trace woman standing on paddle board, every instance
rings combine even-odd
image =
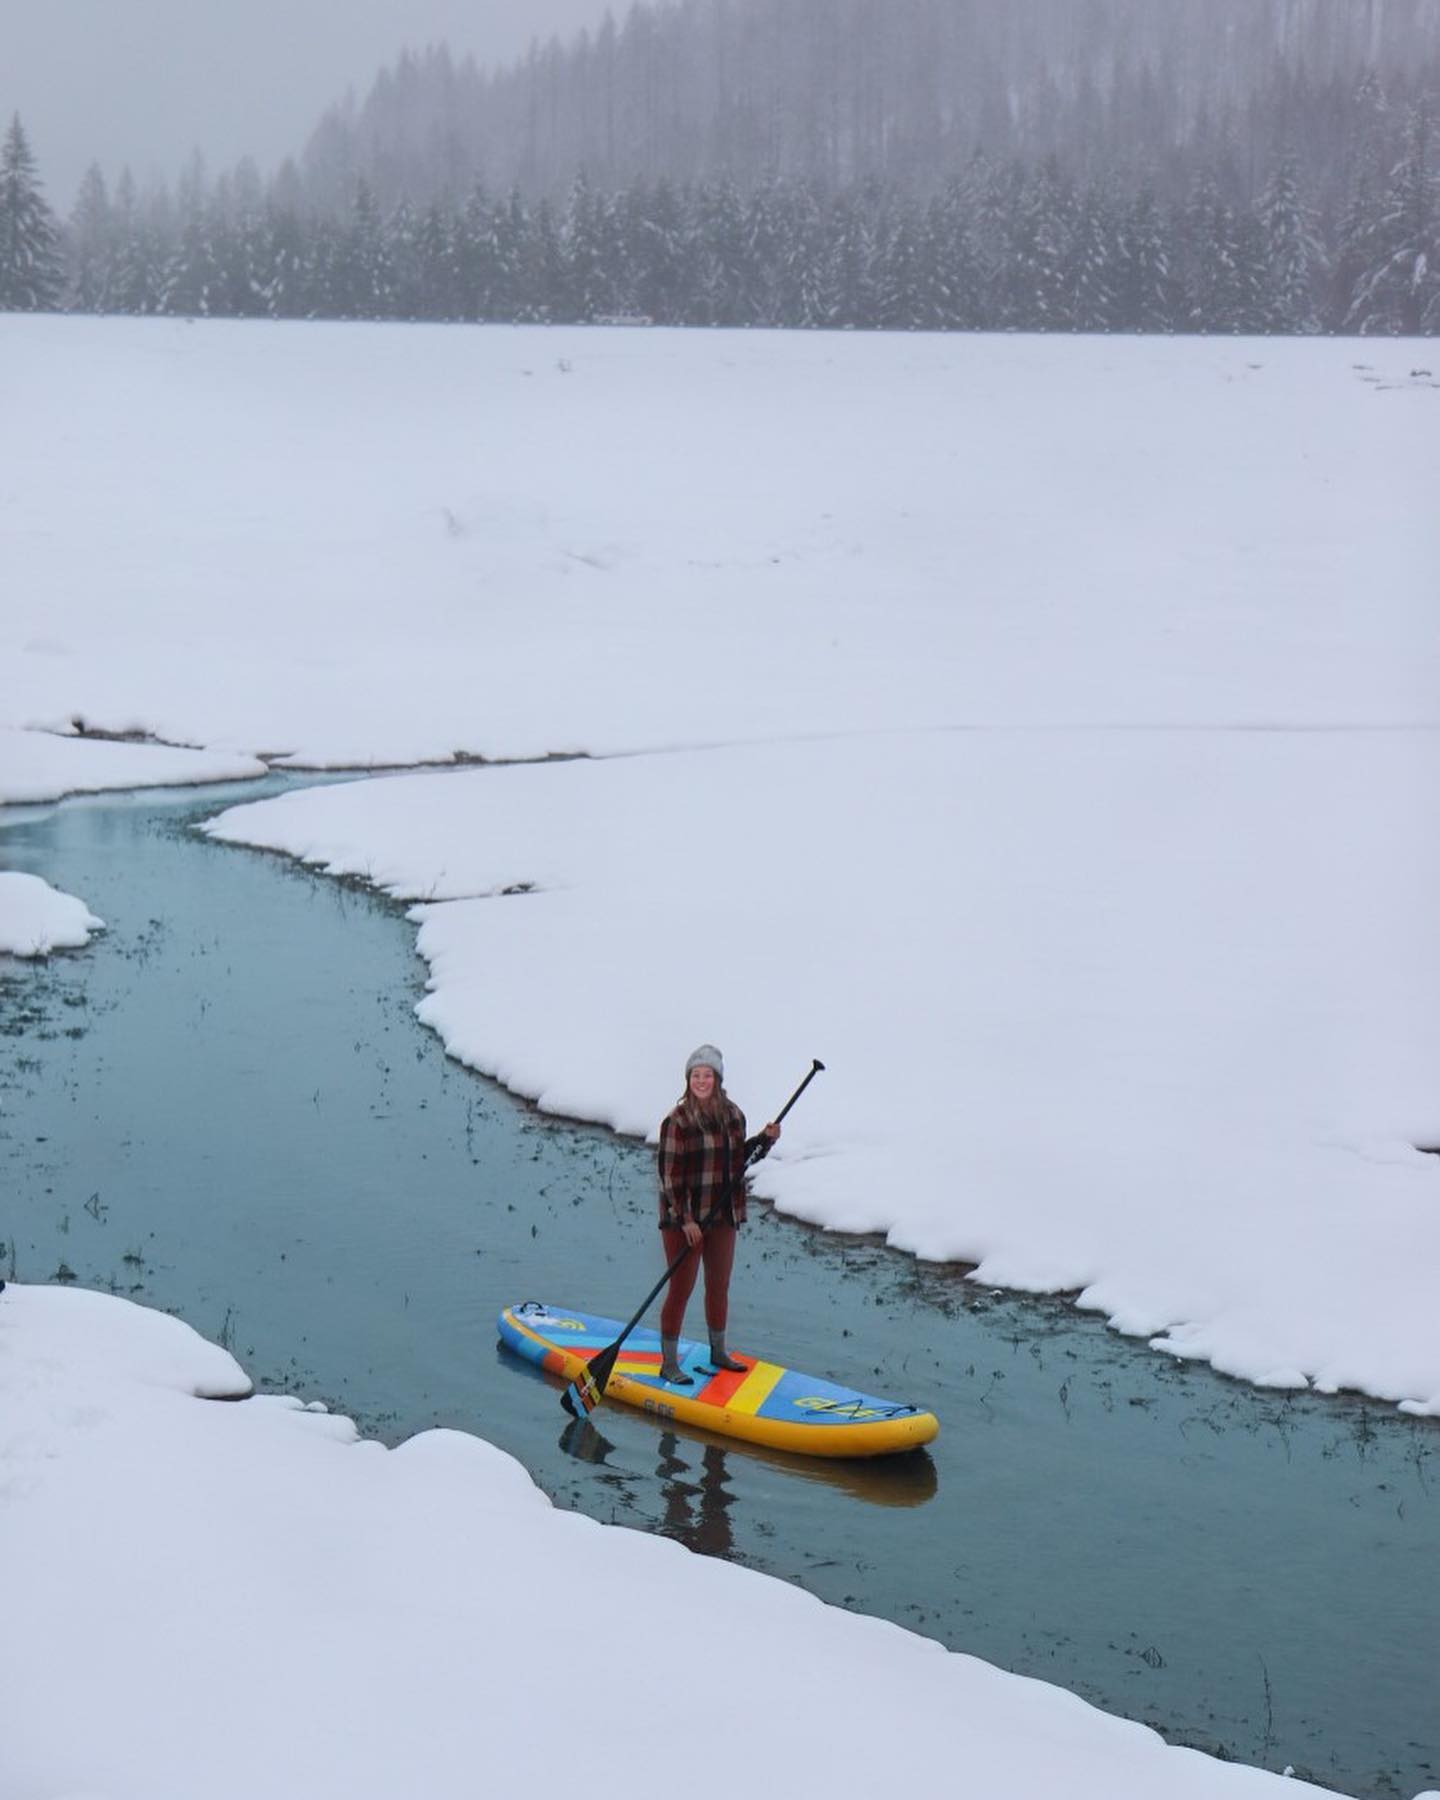
[[[679,1365],[678,1346],[685,1310],[703,1260],[705,1272],[705,1311],[713,1367],[738,1372],[746,1366],[727,1355],[728,1288],[734,1259],[737,1230],[746,1218],[746,1162],[765,1155],[781,1133],[779,1125],[771,1122],[757,1137],[746,1139],[744,1115],[724,1091],[722,1053],[712,1045],[702,1044],[686,1059],[686,1093],[661,1123],[658,1156],[661,1232],[667,1262],[673,1262],[688,1248],[690,1252],[671,1278],[661,1311],[662,1379],[677,1386],[693,1385]]]

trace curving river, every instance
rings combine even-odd
[[[191,828],[223,805],[292,784],[278,779],[241,788],[111,797],[0,811],[0,866],[26,869],[82,897],[110,926],[87,951],[35,966],[0,961],[0,1272],[25,1281],[79,1280],[173,1311],[232,1348],[260,1385],[323,1400],[391,1442],[437,1423],[480,1432],[518,1457],[557,1503],[741,1561],[1155,1725],[1170,1739],[1366,1796],[1409,1796],[1440,1781],[1440,1430],[1375,1402],[1259,1391],[1151,1352],[1065,1305],[997,1294],[873,1244],[806,1230],[763,1209],[741,1243],[731,1336],[740,1346],[934,1408],[943,1432],[930,1450],[888,1463],[827,1465],[749,1451],[605,1407],[588,1429],[566,1420],[556,1384],[497,1349],[493,1319],[502,1304],[531,1297],[624,1314],[658,1273],[650,1152],[610,1134],[544,1118],[452,1062],[411,1013],[425,977],[400,907],[274,858],[215,846]],[[768,1097],[739,1094],[754,1115]]]

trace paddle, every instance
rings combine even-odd
[[[623,1344],[654,1300],[693,1251],[688,1244],[669,1265],[616,1339],[593,1357],[562,1396],[562,1406],[576,1419],[584,1418],[598,1405],[612,1374]],[[784,1119],[816,1074],[823,1071],[826,1065],[814,1058],[811,1069],[773,1121],[777,1125]]]
[[[813,1079],[815,1075],[825,1070],[825,1064],[818,1059],[813,1059],[812,1068],[774,1119],[772,1123],[780,1124]]]

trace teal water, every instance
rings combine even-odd
[[[649,1152],[608,1134],[543,1118],[451,1062],[411,1014],[425,977],[400,910],[348,885],[197,837],[192,821],[277,782],[247,788],[105,798],[0,813],[0,866],[27,869],[84,898],[110,925],[89,949],[36,966],[0,962],[0,1271],[30,1282],[76,1278],[173,1311],[232,1348],[260,1384],[323,1400],[391,1442],[436,1423],[480,1432],[517,1456],[555,1501],[795,1580],[828,1601],[883,1615],[1016,1671],[1052,1680],[1182,1742],[1366,1796],[1410,1796],[1440,1780],[1440,1429],[1370,1401],[1260,1392],[1155,1354],[1064,1305],[997,1295],[872,1244],[809,1231],[762,1210],[741,1244],[731,1340],[800,1367],[934,1408],[943,1432],[931,1449],[887,1464],[829,1465],[757,1453],[604,1407],[590,1430],[568,1424],[556,1384],[497,1349],[493,1320],[501,1305],[529,1297],[627,1315],[658,1272]],[[754,1115],[783,1097],[739,1094]]]

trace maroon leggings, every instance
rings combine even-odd
[[[707,1326],[713,1331],[724,1331],[728,1315],[728,1289],[735,1253],[737,1230],[732,1226],[717,1224],[706,1231],[700,1248],[687,1256],[669,1282],[661,1312],[661,1331],[664,1336],[679,1337],[687,1304],[695,1285],[702,1259],[705,1272],[704,1310]],[[685,1249],[684,1232],[678,1229],[666,1229],[661,1232],[667,1266]]]

